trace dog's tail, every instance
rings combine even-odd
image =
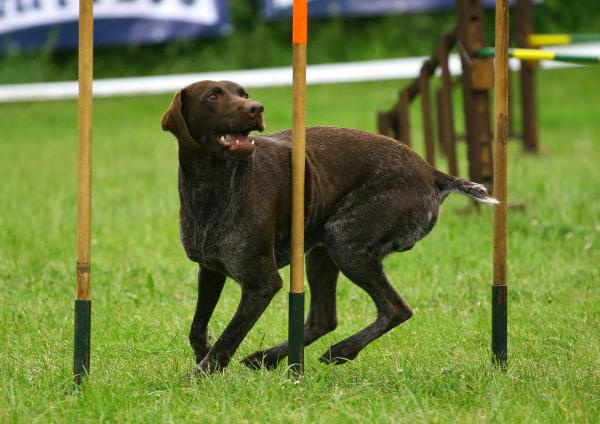
[[[449,175],[436,170],[434,175],[435,179],[435,184],[443,200],[450,192],[459,192],[464,194],[481,203],[490,204],[499,204],[498,200],[488,194],[487,189],[481,184],[465,180],[461,178]]]

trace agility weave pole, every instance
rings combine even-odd
[[[308,11],[307,0],[294,0],[293,5],[292,31],[293,67],[293,100],[292,123],[292,195],[291,252],[291,275],[289,299],[289,312],[288,341],[289,345],[288,364],[292,377],[297,378],[303,373],[304,365],[304,221],[305,151],[305,112],[307,25],[307,17]]]
[[[495,97],[494,112],[494,168],[493,193],[500,203],[495,206],[494,215],[493,260],[492,305],[492,350],[494,362],[502,367],[506,367],[507,357],[507,205],[507,145],[509,128],[508,111],[508,58],[509,54],[508,43],[508,23],[509,15],[508,0],[497,0],[495,14],[495,44],[497,51],[495,63],[494,84]]]
[[[509,56],[523,61],[532,61],[549,60],[574,63],[600,63],[600,55],[573,55],[557,53],[552,51],[535,49],[513,48],[507,50]],[[485,47],[477,51],[477,56],[483,58],[495,56],[496,52],[493,47]]]
[[[91,307],[90,292],[91,224],[91,188],[92,94],[93,72],[93,0],[80,0],[79,25],[78,67],[79,79],[79,111],[78,158],[77,205],[77,239],[76,292],[74,326],[74,358],[73,371],[75,384],[79,385],[85,375],[89,373],[90,363]]]

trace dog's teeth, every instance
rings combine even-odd
[[[253,138],[251,141],[252,146],[253,145],[255,144],[255,140]]]
[[[236,144],[239,144],[239,140],[237,138],[236,140]]]
[[[221,142],[225,142],[225,137],[223,136],[221,136],[220,139]]]

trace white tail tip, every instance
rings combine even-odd
[[[493,197],[487,196],[489,197],[475,199],[482,203],[488,204],[492,204],[497,205],[495,204],[500,204],[500,201]]]

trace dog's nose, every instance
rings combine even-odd
[[[262,113],[264,110],[264,108],[262,104],[258,102],[248,102],[245,106],[246,111],[252,114]]]

